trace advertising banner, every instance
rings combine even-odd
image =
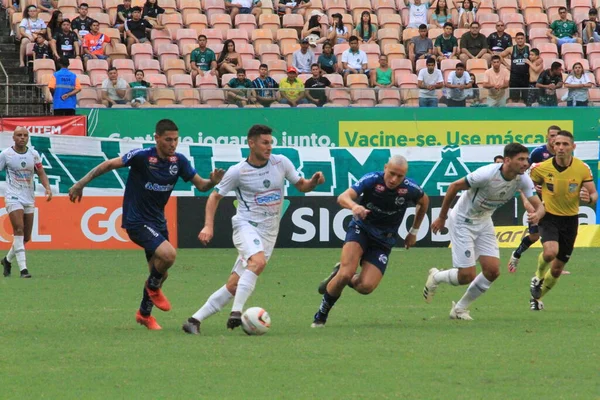
[[[22,117],[0,118],[0,132],[4,133],[8,132],[12,133],[18,126],[23,126],[28,130],[30,134],[59,135],[86,136],[87,132],[87,116],[44,116],[42,117]]]

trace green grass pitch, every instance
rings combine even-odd
[[[33,280],[19,279],[17,270],[11,278],[0,278],[0,399],[180,399],[185,398],[224,399],[600,399],[600,311],[597,249],[577,249],[568,267],[573,275],[563,277],[545,300],[546,310],[535,313],[528,310],[528,287],[539,249],[532,249],[525,254],[517,274],[509,275],[505,266],[510,252],[502,251],[502,274],[489,291],[472,306],[473,322],[448,320],[450,302],[461,297],[466,287],[441,287],[431,305],[426,305],[421,294],[428,268],[450,266],[450,249],[416,249],[393,251],[390,266],[378,290],[366,297],[347,289],[335,308],[325,329],[310,329],[310,323],[321,299],[315,288],[339,258],[339,249],[277,249],[247,306],[263,306],[272,317],[272,330],[263,337],[247,337],[240,329],[230,333],[224,328],[229,309],[203,322],[201,336],[184,335],[180,325],[226,280],[235,256],[234,250],[181,250],[164,289],[174,308],[168,314],[154,309],[163,331],[151,332],[136,324],[134,318],[147,272],[142,251],[29,251],[28,262]]]

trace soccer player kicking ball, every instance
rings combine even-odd
[[[360,294],[368,294],[374,291],[380,282],[386,269],[391,251],[395,244],[399,227],[403,220],[407,207],[416,205],[416,215],[412,227],[405,240],[407,250],[416,243],[416,236],[429,205],[429,198],[415,182],[407,178],[408,164],[403,156],[393,155],[385,166],[383,172],[374,172],[367,174],[338,197],[338,202],[342,207],[352,210],[353,218],[349,225],[342,250],[340,262],[335,267],[331,275],[320,284],[319,291],[323,296],[319,309],[315,315],[311,327],[316,328],[324,327],[331,309],[340,297],[344,288],[349,286]],[[361,266],[361,274],[356,273],[359,265]],[[360,203],[355,202],[362,195]]]
[[[206,246],[214,236],[214,218],[220,200],[229,192],[235,191],[238,202],[236,215],[232,218],[233,242],[239,254],[226,284],[211,295],[206,302],[182,327],[187,334],[198,334],[200,330],[200,322],[223,309],[233,297],[234,300],[231,313],[226,325],[228,329],[232,330],[241,325],[241,314],[246,302],[254,290],[259,275],[263,272],[273,251],[279,229],[286,179],[301,192],[310,192],[325,181],[322,172],[316,172],[309,180],[302,178],[289,159],[285,156],[272,154],[272,129],[263,125],[253,125],[246,136],[251,153],[247,159],[229,168],[221,182],[210,195],[206,205],[204,226],[198,236],[200,241]]]
[[[499,248],[491,216],[496,209],[513,199],[515,192],[521,191],[536,210],[528,213],[528,221],[536,225],[544,214],[544,207],[536,194],[530,177],[524,174],[528,167],[528,149],[521,144],[511,143],[504,147],[504,162],[500,165],[496,163],[479,168],[465,177],[454,182],[450,185],[444,198],[439,216],[431,225],[432,232],[437,233],[444,229],[447,220],[451,240],[453,269],[446,270],[430,269],[423,293],[426,302],[430,303],[439,284],[446,283],[455,286],[469,284],[467,290],[458,303],[452,302],[450,319],[472,320],[468,308],[473,301],[486,292],[499,275]],[[449,208],[460,190],[465,190],[452,210],[448,216]],[[476,263],[478,259],[483,271],[476,276]]]
[[[206,192],[220,182],[224,174],[224,170],[216,169],[210,174],[210,179],[201,178],[184,155],[176,152],[179,137],[177,125],[172,120],[164,119],[157,123],[155,133],[156,147],[133,150],[120,157],[105,161],[93,169],[68,190],[71,201],[81,201],[84,187],[95,178],[113,170],[124,167],[130,167],[123,200],[122,228],[125,228],[131,240],[145,250],[150,274],[144,286],[141,304],[136,314],[136,321],[151,330],[161,330],[160,326],[151,314],[153,305],[164,311],[169,311],[171,307],[161,288],[168,275],[167,271],[174,263],[177,251],[169,242],[164,210],[173,189],[179,177],[186,181],[190,181],[199,191]]]
[[[9,277],[11,273],[12,263],[16,257],[19,266],[21,278],[32,278],[26,264],[25,245],[31,238],[35,210],[34,177],[34,171],[45,189],[45,195],[48,202],[53,198],[47,175],[43,169],[39,152],[27,146],[29,139],[29,132],[23,127],[17,127],[13,134],[14,145],[0,153],[0,170],[6,170],[5,207],[12,225],[14,238],[13,243],[8,253],[1,261],[4,277]]]
[[[531,310],[536,311],[543,309],[543,303],[539,300],[554,287],[571,256],[577,235],[579,219],[579,199],[592,205],[597,202],[598,196],[591,171],[584,162],[572,155],[576,146],[572,134],[562,129],[557,135],[554,141],[555,156],[538,165],[531,173],[531,178],[535,184],[542,185],[542,194],[547,212],[539,224],[543,251],[539,256],[536,274],[531,281],[530,290],[531,294],[530,305]]]

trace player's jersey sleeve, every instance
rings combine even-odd
[[[493,170],[489,165],[487,166],[481,167],[474,171],[470,173],[465,177],[466,181],[470,188],[478,188],[484,185],[489,179]]]
[[[375,173],[370,173],[365,175],[359,180],[354,184],[351,187],[360,197],[365,191],[373,188],[379,179],[379,175]]]
[[[7,160],[6,153],[7,152],[4,151],[0,152],[0,171],[4,170],[6,167]]]
[[[543,180],[543,175],[541,170],[544,168],[540,165],[539,165],[530,170],[530,177],[533,182],[537,184],[541,184]]]
[[[220,183],[215,187],[215,191],[222,196],[226,195],[230,192],[236,189],[239,185],[239,164],[229,168],[224,175]]]
[[[287,157],[283,156],[281,160],[283,164],[285,177],[292,185],[294,185],[301,179],[301,175],[300,174],[296,169],[293,164]]]
[[[187,157],[184,156],[180,154],[178,155],[179,165],[179,176],[186,182],[190,181],[196,174],[197,172],[191,164]]]
[[[522,174],[521,177],[518,191],[519,190],[524,194],[526,198],[529,198],[535,195],[535,192],[534,185],[531,178],[526,174]]]
[[[424,192],[420,186],[413,180],[407,177],[406,182],[407,187],[408,185],[410,196],[410,200],[414,201],[414,203],[416,203],[424,196]]]
[[[39,154],[36,150],[32,150],[34,165],[35,170],[39,170],[43,168],[40,155]]]
[[[582,178],[582,182],[586,182],[593,181],[593,176],[590,168],[586,163],[582,161],[581,164],[581,170]]]
[[[122,156],[122,161],[124,165],[125,166],[130,167],[139,166],[144,157],[145,152],[144,149],[135,149],[130,151]]]

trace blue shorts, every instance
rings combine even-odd
[[[240,7],[239,9],[239,13],[242,14],[251,14],[252,10],[251,8],[244,7]]]
[[[156,250],[164,241],[168,241],[168,229],[160,230],[154,228],[154,227],[147,225],[141,225],[136,227],[126,229],[130,239],[133,242],[144,249],[145,251],[147,261],[149,261],[154,254]]]
[[[374,239],[361,227],[352,223],[348,228],[348,229],[344,243],[355,242],[359,244],[363,250],[363,254],[361,258],[361,263],[364,261],[371,263],[379,269],[383,275],[387,267],[390,251],[391,253],[391,248],[383,245]]]

